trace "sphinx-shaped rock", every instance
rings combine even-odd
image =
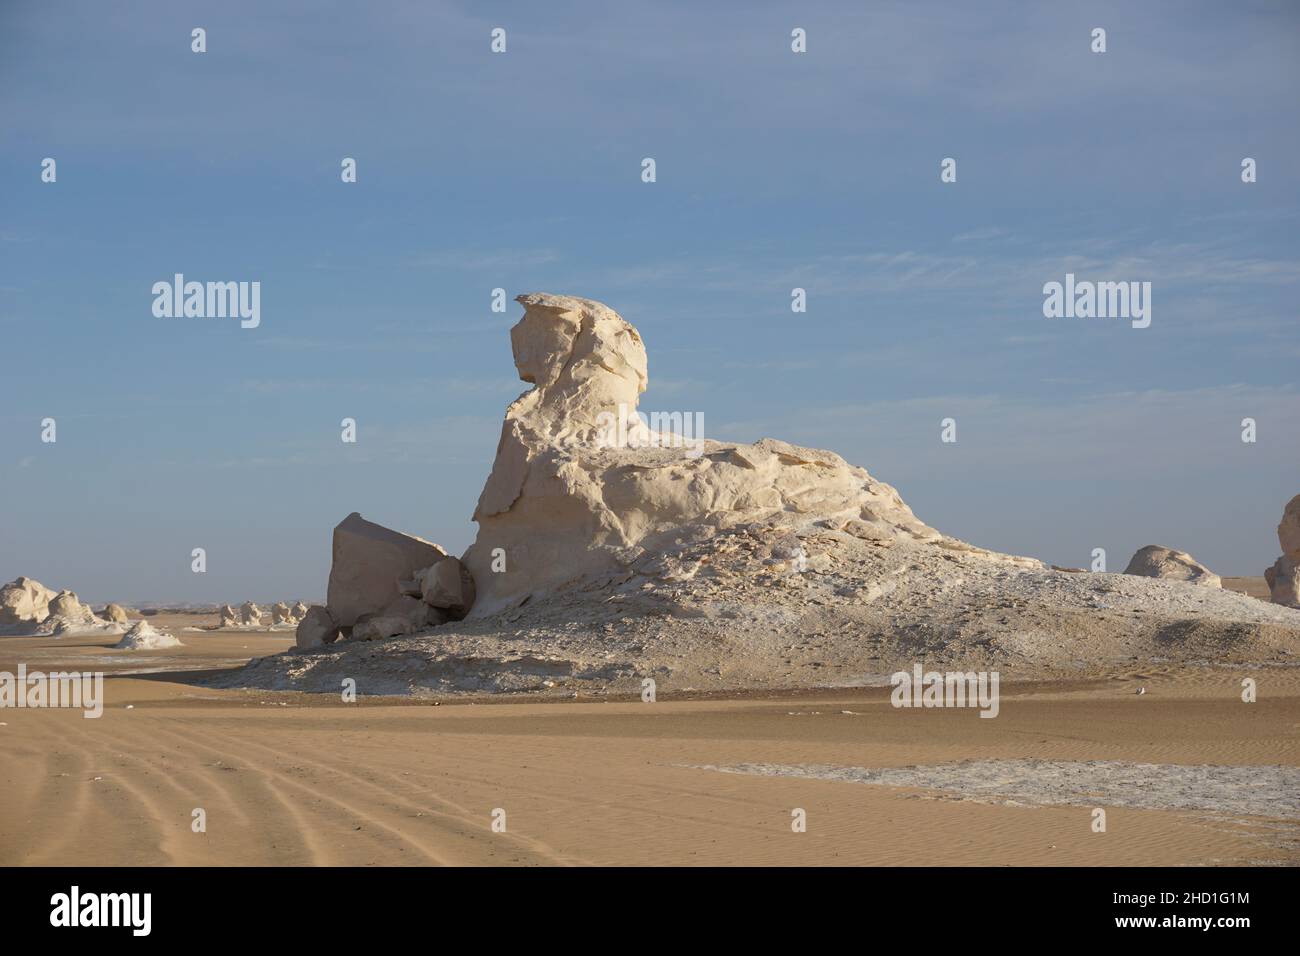
[[[339,625],[327,607],[315,605],[306,610],[297,626],[295,636],[296,647],[304,649],[317,647],[334,642],[340,637]]]
[[[536,293],[518,297],[526,312],[510,333],[518,377],[534,386],[508,407],[495,459],[474,514],[480,532],[464,558],[478,593],[471,617],[483,616],[588,575],[617,570],[687,533],[716,531],[758,522],[804,527],[821,518],[841,524],[856,522],[884,546],[898,538],[939,543],[952,541],[918,520],[894,490],[835,454],[768,439],[749,445],[703,439],[697,430],[654,429],[637,414],[637,401],[647,384],[646,351],[638,331],[607,306],[587,299]],[[956,542],[967,552],[1036,567],[1037,561],[999,556]]]
[[[263,611],[254,603],[250,601],[244,603],[239,610],[239,618],[241,626],[261,626]]]
[[[326,603],[339,627],[352,627],[363,614],[381,614],[400,596],[398,581],[412,579],[417,571],[430,566],[446,557],[446,552],[436,544],[372,523],[355,511],[334,528],[332,561]]]
[[[21,576],[0,588],[0,626],[10,626],[41,623],[48,615],[48,605],[57,593],[31,578]]]
[[[1137,550],[1125,570],[1125,574],[1175,580],[1213,587],[1221,587],[1220,577],[1198,562],[1188,553],[1157,545],[1149,545]]]
[[[239,626],[240,621],[238,612],[231,606],[227,604],[222,606],[219,613],[220,617],[219,626],[223,628]]]

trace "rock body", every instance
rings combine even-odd
[[[260,626],[262,622],[262,611],[256,604],[250,601],[243,604],[239,610],[239,621],[242,626]]]
[[[703,439],[696,416],[679,416],[682,428],[653,428],[655,417],[637,415],[638,398],[647,386],[647,353],[638,331],[605,304],[585,299],[534,292],[517,298],[526,311],[510,335],[518,377],[534,386],[508,407],[492,469],[473,514],[480,531],[464,558],[478,592],[471,618],[479,618],[589,575],[625,569],[685,534],[715,532],[758,522],[796,528],[822,518],[861,526],[863,536],[939,543],[1029,566],[1041,566],[1036,560],[994,555],[949,539],[916,518],[894,489],[834,454],[766,438],[752,445]]]
[[[297,626],[295,635],[297,648],[304,649],[314,648],[334,642],[340,637],[340,627],[326,606],[314,605],[305,612]]]
[[[223,628],[236,627],[240,624],[238,613],[231,605],[223,605],[220,611],[220,621],[219,626]]]
[[[1157,545],[1148,545],[1138,550],[1133,556],[1125,570],[1125,574],[1174,580],[1212,587],[1221,587],[1220,577],[1198,562],[1188,553]]]
[[[1272,566],[1265,571],[1265,579],[1270,591],[1271,602],[1285,606],[1300,608],[1300,494],[1288,501],[1277,530],[1279,542],[1283,553]]]

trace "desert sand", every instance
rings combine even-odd
[[[0,865],[556,864],[1203,865],[1300,863],[1299,758],[1294,738],[1300,723],[1300,668],[1150,665],[1053,681],[1004,682],[999,720],[983,720],[971,709],[912,711],[890,707],[888,687],[661,694],[654,704],[628,695],[589,699],[562,686],[505,698],[462,696],[439,701],[361,694],[353,704],[334,694],[210,688],[208,678],[293,644],[285,632],[187,632],[216,623],[216,615],[156,615],[150,623],[185,637],[184,647],[153,651],[113,651],[114,637],[8,638],[0,642],[0,670],[75,668],[105,671],[106,704],[97,721],[74,710],[0,710]],[[1242,676],[1258,680],[1258,702],[1240,701]],[[1092,807],[1106,807],[1107,832],[1092,832]],[[194,809],[206,811],[206,833],[191,831]],[[792,831],[794,809],[806,811],[807,832]],[[492,831],[496,809],[505,810],[506,832]]]

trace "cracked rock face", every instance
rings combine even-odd
[[[996,555],[948,539],[916,518],[894,489],[831,452],[805,448],[772,439],[742,445],[650,429],[636,414],[638,399],[648,382],[646,350],[638,330],[605,305],[588,299],[534,293],[517,297],[526,312],[510,333],[519,378],[534,386],[508,407],[494,463],[474,515],[480,533],[464,557],[478,592],[471,618],[481,617],[592,574],[618,571],[685,534],[706,533],[758,522],[798,529],[822,519],[855,522],[876,539],[933,542],[1029,567],[1039,562]]]

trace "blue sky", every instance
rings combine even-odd
[[[812,3],[107,3],[0,3],[0,322],[0,579],[26,574],[94,600],[240,601],[323,597],[332,526],[352,510],[460,551],[474,538],[470,515],[490,465],[504,408],[518,393],[506,332],[520,312],[491,313],[490,290],[564,292],[603,300],[643,331],[651,362],[643,410],[703,411],[708,437],[750,441],[767,436],[834,450],[897,487],[923,521],[978,544],[1079,567],[1103,546],[1115,571],[1148,542],[1186,549],[1222,574],[1258,574],[1275,559],[1281,506],[1300,489],[1298,86],[1300,7],[1289,3],[1012,4]],[[1043,318],[1043,283],[1079,278],[1152,281],[1153,324]],[[191,279],[261,281],[262,323],[153,317],[151,285],[179,271]],[[342,417],[358,420],[356,445],[338,440]],[[342,157],[358,159],[358,183],[340,182]],[[942,158],[957,158],[958,182],[939,183]],[[807,288],[808,313],[789,311],[793,286]],[[507,53],[489,52],[491,28],[507,29]],[[40,442],[42,418],[57,418],[58,443]],[[943,417],[957,419],[958,442],[938,441]],[[1258,442],[1240,442],[1241,418],[1257,419]],[[191,548],[207,549],[208,572],[190,572]],[[208,53],[189,51],[193,27],[207,29]],[[1089,52],[1092,28],[1107,29],[1107,53]],[[1240,161],[1256,158],[1259,182],[1241,183]],[[40,182],[40,161],[57,159],[58,183]],[[790,52],[792,28],[807,30],[808,53]],[[658,182],[640,182],[645,156],[656,159]]]

